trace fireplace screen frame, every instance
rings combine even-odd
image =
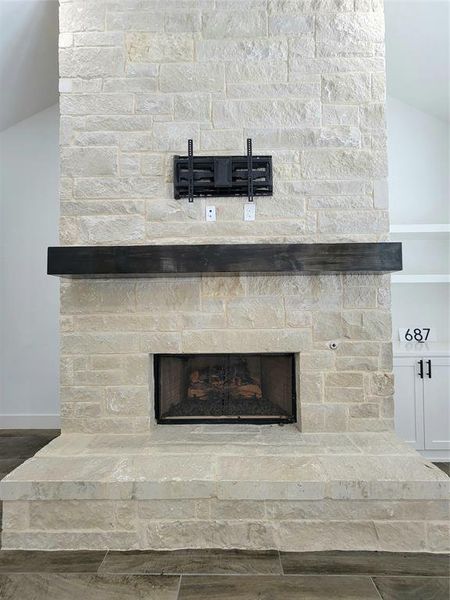
[[[157,424],[272,424],[285,424],[297,422],[297,363],[295,353],[289,352],[242,352],[218,353],[211,352],[207,353],[162,353],[153,355],[154,391],[154,411]],[[223,357],[232,355],[247,356],[251,357],[262,356],[282,356],[290,359],[291,367],[291,415],[285,417],[279,416],[231,416],[227,415],[219,416],[201,416],[191,417],[187,416],[179,417],[165,417],[161,415],[161,407],[162,389],[161,372],[160,368],[162,359],[167,358],[182,357],[186,359],[202,357]]]

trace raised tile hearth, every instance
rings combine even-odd
[[[3,480],[0,489],[4,501],[3,548],[36,549],[156,549],[207,548],[276,549],[290,551],[331,550],[448,551],[449,478],[389,433],[302,434],[293,426],[268,425],[264,426],[184,426],[160,427],[153,435],[62,435]]]

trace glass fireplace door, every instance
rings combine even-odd
[[[189,354],[155,355],[155,403],[157,420],[161,423],[202,422],[290,422],[295,421],[295,372],[294,355],[274,353],[252,354]]]

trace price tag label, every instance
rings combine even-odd
[[[412,327],[408,328],[399,328],[398,332],[399,336],[399,340],[403,342],[416,342],[420,343],[425,342],[435,341],[435,336],[434,332],[431,328],[425,327]]]

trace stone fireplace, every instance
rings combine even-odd
[[[10,475],[0,485],[4,506],[4,548],[277,548],[289,550],[364,549],[442,551],[445,541],[441,531],[448,514],[448,485],[443,474],[396,439],[393,433],[393,392],[389,273],[349,271],[330,273],[247,273],[144,277],[61,278],[61,436]],[[379,243],[388,239],[383,2],[374,0],[60,0],[61,147],[61,245],[67,247],[266,244]],[[256,152],[273,156],[273,196],[255,198],[256,220],[243,221],[244,197],[173,199],[173,155],[183,153],[189,137],[202,155],[242,154],[246,138],[252,138]],[[214,204],[218,220],[206,222],[205,207]]]

